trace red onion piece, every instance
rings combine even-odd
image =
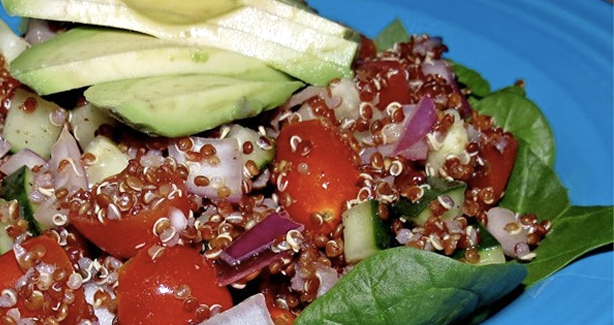
[[[170,156],[174,158],[178,163],[185,163],[189,169],[188,179],[186,183],[188,190],[192,193],[209,198],[214,201],[218,201],[224,199],[234,202],[238,202],[242,196],[243,164],[241,157],[241,149],[237,140],[233,138],[218,139],[197,137],[190,137],[193,145],[189,151],[198,153],[202,147],[208,144],[213,146],[216,151],[215,156],[220,160],[216,162],[212,162],[207,158],[196,161],[187,158],[186,152],[179,150],[176,141],[171,143],[168,148]],[[205,186],[196,184],[198,176],[204,176],[208,179],[209,184]],[[220,188],[225,187],[230,190],[230,194],[226,197],[220,197]]]
[[[238,264],[232,266],[222,260],[215,260],[214,265],[217,271],[216,283],[221,286],[231,284],[242,279],[253,272],[261,269],[275,262],[284,258],[289,258],[294,252],[293,250],[289,250],[276,253],[268,249],[256,255],[254,255]]]
[[[230,324],[235,325],[274,325],[266,305],[264,294],[260,293],[249,297],[237,305],[221,313],[216,315],[201,323],[198,325],[226,325]]]
[[[314,86],[309,86],[290,97],[288,101],[284,105],[284,107],[291,108],[295,106],[300,105],[310,99],[314,97],[320,96],[322,94],[326,91],[324,87]]]
[[[471,115],[471,110],[470,106],[461,90],[456,81],[455,75],[452,69],[447,61],[443,60],[431,60],[433,61],[426,62],[421,65],[422,72],[426,75],[430,74],[434,75],[438,75],[445,79],[448,85],[452,86],[453,93],[460,95],[461,101],[461,106],[459,110],[460,115],[464,118]]]
[[[46,160],[34,152],[28,149],[22,149],[13,155],[5,162],[0,166],[0,171],[5,174],[9,175],[16,171],[20,168],[25,165],[30,169],[32,169],[36,166],[42,166],[46,164]]]
[[[516,215],[513,211],[499,207],[493,207],[487,211],[487,219],[486,228],[497,240],[502,246],[505,255],[514,258],[522,258],[527,252],[523,252],[523,256],[519,256],[516,249],[517,245],[526,246],[528,230],[523,227],[521,223],[517,220]]]
[[[429,37],[427,38],[422,38],[418,39],[415,44],[413,49],[415,54],[416,53],[423,55],[427,55],[428,52],[431,52],[435,50],[443,45],[443,39],[440,37]]]
[[[289,218],[287,212],[283,211],[279,213],[275,212],[267,217],[233,241],[227,248],[222,251],[220,258],[227,263],[232,266],[242,263],[246,259],[258,254],[263,251],[269,249],[274,240],[280,236],[284,235],[289,231],[295,229],[301,231],[305,227],[301,224],[296,222]]]
[[[54,188],[57,190],[61,188],[67,189],[70,195],[80,189],[87,189],[88,185],[85,169],[81,163],[81,153],[78,145],[75,139],[69,131],[66,123],[56,143],[52,146],[51,157],[49,161],[50,168],[54,179]],[[65,166],[60,167],[65,162],[69,163]]]
[[[28,19],[27,29],[24,37],[27,42],[32,45],[43,42],[55,36],[58,32],[58,28],[51,25],[49,21],[44,20],[40,19],[32,19]]]
[[[421,98],[417,105],[406,105],[403,107],[405,116],[403,131],[395,145],[392,153],[404,156],[409,159],[416,158],[424,159],[426,156],[425,147],[422,145],[417,145],[420,147],[411,148],[417,143],[424,140],[424,138],[437,120],[437,116],[434,103],[430,98],[425,96]],[[416,152],[422,154],[415,155]]]

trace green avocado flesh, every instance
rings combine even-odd
[[[308,27],[289,18],[278,16],[251,6],[244,6],[220,16],[199,23],[188,25],[171,24],[153,20],[134,10],[120,0],[81,0],[77,1],[59,0],[1,0],[9,14],[26,17],[73,22],[119,28],[141,32],[178,43],[194,46],[209,46],[235,52],[258,59],[271,66],[308,83],[318,85],[325,85],[333,79],[353,76],[351,65],[358,46],[356,42]]]
[[[187,136],[211,129],[231,121],[255,116],[261,112],[281,105],[295,91],[305,84],[298,81],[252,81],[228,77],[198,74],[179,75],[129,79],[94,85],[85,91],[86,100],[94,105],[108,110],[117,118],[129,125],[145,133],[171,137]]]
[[[232,76],[239,76],[244,79],[275,81],[289,80],[289,76],[267,65],[259,60],[236,53],[209,47],[191,47],[161,40],[152,36],[126,31],[94,27],[81,27],[70,30],[47,41],[36,45],[28,49],[11,63],[11,72],[13,77],[32,88],[40,94],[45,95],[105,82],[122,79],[184,73],[205,73]]]

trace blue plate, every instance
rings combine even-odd
[[[411,33],[425,33],[441,36],[450,49],[448,56],[458,62],[478,70],[496,88],[507,86],[519,79],[525,80],[528,97],[535,101],[551,122],[557,142],[557,159],[555,168],[569,192],[572,203],[576,205],[613,205],[613,138],[613,5],[603,0],[527,0],[505,1],[480,0],[462,1],[431,0],[427,1],[409,0],[309,0],[310,4],[324,16],[347,24],[370,36],[374,36],[394,18],[402,20]],[[531,288],[485,323],[493,324],[614,324],[613,273],[614,255],[611,250],[585,257]],[[2,10],[0,16],[16,30],[19,20],[9,19]]]

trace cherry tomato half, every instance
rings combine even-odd
[[[356,198],[359,189],[356,185],[359,175],[359,171],[353,159],[354,152],[334,127],[324,125],[320,120],[311,120],[292,124],[282,129],[277,140],[277,151],[275,161],[280,176],[277,188],[277,193],[292,219],[305,225],[306,229],[325,234],[331,232],[340,223],[344,205],[346,201]]]
[[[361,88],[363,93],[368,88],[371,93],[375,96],[379,96],[379,100],[376,106],[380,109],[385,109],[390,103],[395,102],[402,104],[409,104],[411,100],[411,93],[408,82],[408,73],[406,68],[401,62],[392,60],[379,60],[375,61],[370,61],[362,63],[356,68],[356,74],[359,81],[358,84]]]
[[[500,138],[499,136],[493,137],[497,140],[491,140],[483,144],[480,149],[478,154],[485,162],[485,168],[477,173],[475,177],[470,180],[469,185],[474,188],[478,188],[483,189],[488,187],[492,188],[494,201],[491,204],[496,204],[502,196],[513,169],[518,147],[518,141],[509,133],[504,133]]]
[[[54,320],[63,324],[80,324],[82,320],[93,319],[92,310],[86,303],[82,287],[70,289],[67,285],[70,275],[74,273],[72,265],[63,248],[52,238],[45,236],[40,236],[25,240],[21,245],[24,249],[19,262],[14,251],[7,252],[0,257],[0,289],[4,295],[11,291],[15,296],[15,304],[8,308],[0,307],[0,317],[4,322],[4,317],[12,317],[6,312],[15,308],[19,311],[21,319],[30,318],[36,318],[50,322]],[[37,277],[29,277],[24,286],[18,286],[18,281],[25,278],[23,275],[40,273],[42,269],[42,274]],[[67,296],[72,297],[71,301],[65,301]]]
[[[142,250],[132,259],[125,263],[119,271],[118,286],[116,291],[118,303],[118,317],[121,324],[146,324],[150,325],[163,324],[196,324],[210,317],[210,308],[215,308],[216,303],[223,311],[232,307],[232,299],[227,288],[217,286],[215,279],[216,275],[213,265],[193,248],[184,246],[176,246],[163,248],[154,246],[162,251],[146,248]]]
[[[112,188],[106,192],[95,187],[88,192],[78,192],[71,200],[69,212],[70,223],[76,228],[88,239],[101,249],[116,257],[125,259],[135,256],[139,249],[160,242],[160,238],[154,233],[154,225],[160,219],[169,217],[173,209],[177,209],[187,216],[190,210],[191,202],[186,193],[185,182],[181,175],[170,168],[159,168],[152,172],[153,176],[149,177],[142,175],[144,169],[133,160],[128,168],[121,173],[104,181],[105,188]],[[111,203],[115,205],[119,214],[118,218],[108,218]],[[157,192],[148,192],[142,188],[153,185]],[[118,208],[121,204],[130,205],[125,209]],[[101,210],[107,215],[99,216]],[[82,208],[85,204],[89,209]],[[133,185],[125,185],[129,182]]]

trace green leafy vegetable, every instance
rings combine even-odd
[[[526,285],[531,285],[559,270],[577,258],[592,250],[612,243],[614,236],[613,230],[614,210],[612,206],[594,206],[590,207],[572,206],[552,221],[552,230],[536,250],[537,258],[532,262],[526,265],[529,271],[528,275],[523,282]]]
[[[383,29],[381,33],[373,39],[377,49],[379,53],[380,52],[393,47],[396,42],[409,40],[410,34],[406,30],[402,23],[398,19],[393,21]]]
[[[531,149],[527,143],[520,140],[515,164],[507,186],[503,200],[500,202],[500,206],[504,207],[519,213],[534,213],[541,219],[553,220],[567,209],[570,205],[567,191],[561,183],[558,177],[553,169],[545,164]]]
[[[300,315],[294,324],[350,324],[354,325],[367,324],[371,325],[410,324],[441,324],[464,320],[476,311],[486,307],[514,289],[526,275],[526,268],[520,264],[496,264],[479,266],[462,263],[441,255],[408,247],[399,247],[380,252],[361,262],[325,295],[316,300]]]
[[[545,117],[538,107],[531,101],[511,88],[505,88],[504,90],[498,91],[474,103],[473,106],[480,114],[492,116],[496,124],[512,134],[517,138],[523,140],[528,143],[532,151],[549,166],[553,166],[555,157],[555,146],[553,133]]]
[[[523,284],[528,285],[533,284],[557,271],[577,258],[594,249],[612,243],[614,239],[613,229],[614,217],[614,211],[612,206],[601,206],[587,207],[571,206],[566,189],[560,182],[554,170],[546,165],[529,149],[526,143],[521,142],[513,171],[504,197],[500,205],[514,211],[521,213],[535,213],[541,220],[549,220],[552,225],[552,230],[534,251],[537,255],[536,259],[526,265],[529,273]]]
[[[465,86],[470,89],[472,95],[481,98],[486,96],[491,93],[491,87],[488,81],[485,79],[476,71],[458,63],[448,60],[456,76],[458,83]]]

